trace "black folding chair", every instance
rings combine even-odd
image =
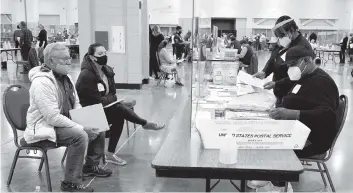
[[[18,135],[17,130],[24,131],[26,128],[26,117],[27,111],[29,107],[29,94],[28,90],[24,87],[20,85],[12,85],[5,90],[3,97],[3,108],[6,118],[11,126],[13,131],[14,137],[14,142],[17,148],[12,165],[10,171],[7,183],[7,187],[10,185],[18,158],[22,158],[39,159],[41,160],[38,171],[41,171],[44,163],[45,163],[46,169],[47,185],[48,191],[52,191],[47,151],[51,149],[55,149],[61,146],[57,145],[53,142],[47,140],[38,142],[33,144],[27,144],[23,138],[20,141],[20,145],[18,142]],[[38,151],[42,152],[42,157],[30,156],[21,156],[19,155],[22,150],[26,150],[26,153],[29,154],[29,151],[32,150],[36,153]]]
[[[305,168],[305,171],[320,172],[323,181],[326,189],[327,187],[327,183],[324,174],[325,173],[327,177],[330,184],[330,186],[333,192],[335,192],[335,188],[332,181],[329,171],[326,165],[326,163],[331,157],[332,156],[335,144],[343,128],[346,118],[348,110],[348,97],[344,95],[341,95],[340,98],[339,106],[337,110],[336,127],[337,133],[332,144],[330,149],[326,152],[324,154],[304,159],[300,159],[304,164],[305,165],[311,165],[308,163],[312,162],[316,163],[318,167],[318,169],[313,169]],[[323,165],[324,169],[322,169],[321,164]]]

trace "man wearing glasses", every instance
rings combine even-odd
[[[58,146],[69,146],[65,170],[65,179],[61,185],[61,191],[66,192],[93,192],[92,188],[83,186],[81,176],[88,176],[107,177],[111,175],[112,171],[100,167],[99,162],[104,152],[104,142],[105,138],[103,133],[98,133],[98,129],[94,128],[88,128],[74,122],[70,119],[69,110],[74,109],[81,108],[75,87],[69,75],[71,60],[68,49],[62,45],[54,43],[47,46],[44,51],[44,65],[35,67],[29,72],[29,78],[32,83],[30,89],[30,106],[27,113],[27,127],[24,134],[24,138],[27,143],[32,144],[45,142],[50,143],[54,143]],[[83,164],[86,150],[87,154],[85,164]]]

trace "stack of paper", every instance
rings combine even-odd
[[[263,86],[265,83],[265,81],[257,78],[255,78],[251,75],[246,73],[243,71],[239,71],[238,76],[238,81],[246,84],[249,85],[260,88],[263,88]]]

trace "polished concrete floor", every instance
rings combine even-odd
[[[85,179],[84,183],[92,186],[98,192],[127,192],[132,191],[145,192],[180,192],[184,191],[195,192],[203,192],[205,188],[205,181],[201,179],[179,179],[157,178],[151,166],[151,162],[164,140],[169,131],[183,127],[190,127],[190,82],[184,87],[178,87],[171,89],[166,89],[152,81],[149,85],[144,85],[142,90],[118,90],[118,95],[137,100],[136,113],[149,120],[165,121],[167,128],[158,132],[144,130],[138,127],[135,131],[132,125],[130,125],[130,136],[127,135],[126,127],[117,149],[119,157],[127,160],[128,164],[123,167],[110,164],[105,166],[115,171],[110,178]],[[11,186],[7,187],[6,182],[16,148],[13,142],[13,135],[2,111],[1,112],[1,192],[33,192],[36,186],[41,186],[41,191],[47,191],[44,170],[38,173],[39,160],[33,160],[23,159],[18,161]],[[328,164],[334,183],[338,192],[353,192],[353,169],[350,164],[353,157],[352,145],[350,141],[353,137],[353,113],[350,105],[346,123],[341,135],[337,142],[333,156]],[[343,65],[337,64],[328,64],[322,67],[335,79],[341,94],[347,95],[349,99],[353,100],[353,79],[350,74],[353,66],[348,64]],[[61,148],[49,151],[49,161],[52,181],[53,191],[60,192],[60,180],[63,180],[63,167],[60,162],[65,149]],[[306,172],[301,175],[300,182],[292,184],[295,191],[313,192],[326,191],[319,173]],[[12,84],[21,84],[29,87],[29,80],[21,75],[11,77],[11,72],[13,67],[9,66],[10,76],[8,71],[1,70],[1,97],[5,88]],[[228,181],[223,181],[213,190],[220,192],[232,192],[236,191]],[[261,70],[269,56],[269,52],[259,52],[259,67]],[[76,60],[70,74],[76,79],[79,72],[79,65]],[[187,77],[190,81],[190,69]]]

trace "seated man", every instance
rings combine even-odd
[[[245,41],[247,40],[241,40],[240,43],[241,47],[241,51],[239,55],[236,57],[240,59],[238,60],[245,66],[241,66],[243,67],[247,66],[246,67],[250,66],[251,60],[252,57],[254,53],[252,47],[248,45],[249,44]]]
[[[100,167],[99,164],[101,157],[104,153],[104,142],[105,138],[104,133],[98,133],[97,129],[85,127],[70,120],[69,110],[81,107],[74,84],[68,74],[70,67],[70,58],[68,50],[65,46],[54,43],[47,46],[44,52],[44,59],[45,65],[34,67],[29,73],[29,78],[32,83],[30,89],[30,105],[27,114],[27,127],[24,133],[24,139],[29,144],[33,144],[42,141],[68,146],[68,152],[65,170],[65,179],[61,185],[61,191],[66,192],[93,192],[92,188],[86,187],[82,184],[81,173],[85,176],[90,176],[107,177],[111,175],[112,171]],[[87,153],[85,165],[83,165],[86,150]]]
[[[43,48],[37,47],[37,40],[35,40],[32,42],[32,46],[29,52],[28,61],[28,70],[30,70],[35,67],[38,66],[39,66],[44,62],[43,53]]]
[[[311,131],[309,135],[307,144],[303,150],[296,150],[295,153],[300,158],[307,158],[327,152],[330,148],[336,134],[336,114],[339,104],[339,94],[338,89],[333,79],[325,72],[313,63],[312,52],[301,46],[296,46],[291,48],[287,51],[285,65],[289,66],[288,73],[290,80],[295,81],[295,84],[288,94],[283,98],[281,107],[271,110],[270,113],[271,118],[278,120],[298,120],[310,128]],[[272,186],[272,190],[277,188],[271,185]],[[283,183],[278,186],[284,186]],[[254,184],[254,180],[250,183]]]

